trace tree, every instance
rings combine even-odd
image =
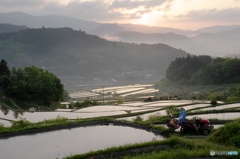
[[[23,100],[43,100],[45,105],[50,105],[51,101],[58,101],[62,98],[64,90],[63,85],[60,80],[54,74],[39,68],[33,66],[31,67],[27,67],[23,69],[13,67],[12,70],[12,76],[10,76],[10,83],[8,87],[4,90],[6,94],[6,95],[14,97]]]
[[[10,70],[9,69],[8,64],[3,58],[0,63],[0,76],[7,75],[5,76],[10,76],[11,74]]]
[[[231,80],[235,78],[235,77],[239,75],[240,69],[240,60],[238,59],[230,59],[226,60],[223,64],[222,68],[224,77],[225,77],[225,81],[228,82],[232,82]]]

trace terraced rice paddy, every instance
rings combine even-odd
[[[155,140],[163,140],[163,137],[144,130],[121,126],[115,126],[111,125],[109,126],[101,126],[83,127],[71,129],[66,129],[44,133],[40,133],[28,135],[19,136],[8,138],[1,138],[0,140],[1,158],[6,159],[20,158],[21,159],[39,159],[46,158],[51,159],[62,158],[71,155],[108,148],[113,146],[117,146],[134,143],[138,143],[150,141]],[[123,133],[127,131],[129,133]]]
[[[205,108],[201,109],[201,111],[214,110],[219,110],[232,108],[236,108],[240,107],[240,103],[236,103],[232,104],[224,105],[213,107]]]
[[[239,107],[239,104],[232,104],[214,107],[204,108],[200,108],[203,107],[211,106],[209,101],[202,101],[206,103],[201,104],[193,103],[192,100],[165,100],[167,101],[144,102],[130,102],[122,104],[116,105],[109,105],[95,106],[79,109],[57,109],[56,111],[48,112],[17,112],[10,110],[6,113],[0,112],[0,118],[8,120],[19,120],[20,118],[24,118],[31,122],[37,122],[41,121],[45,119],[52,119],[58,116],[64,117],[70,119],[85,118],[102,117],[106,116],[123,115],[142,112],[141,117],[145,120],[149,118],[149,116],[164,116],[167,114],[165,110],[158,110],[160,109],[164,109],[169,106],[175,105],[176,106],[185,108],[187,111],[192,109],[199,108],[198,110],[218,110],[226,108],[230,108]],[[200,117],[208,119],[210,118],[225,119],[235,119],[240,117],[240,113],[224,113],[220,114],[214,114],[210,115],[210,114],[199,115]],[[5,125],[10,125],[9,121],[1,120],[0,119],[0,123],[2,123]],[[131,117],[124,117],[119,119],[131,120],[137,116],[133,116]],[[149,111],[155,111],[151,113],[143,113]],[[201,102],[201,101],[193,101],[195,102]],[[187,116],[190,117],[192,116]]]
[[[77,99],[94,98],[102,98],[103,94],[103,92],[105,96],[118,95],[123,96],[123,97],[131,95],[146,94],[152,93],[156,91],[155,89],[149,88],[153,85],[148,84],[150,85],[133,85],[125,86],[115,87],[111,87],[95,89],[90,92],[78,92],[72,93],[68,96],[73,99]]]

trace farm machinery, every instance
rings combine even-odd
[[[185,109],[182,109],[180,115],[179,114],[179,119],[175,119],[172,115],[170,115],[171,119],[166,121],[167,125],[167,126],[170,130],[174,131],[179,128],[180,128],[180,133],[182,134],[186,134],[191,135],[198,134],[207,135],[211,133],[214,127],[211,125],[210,124],[209,120],[203,119],[202,119],[198,117],[197,116],[193,117],[194,121],[187,120],[186,117],[186,113]]]

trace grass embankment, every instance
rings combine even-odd
[[[104,150],[101,150],[84,154],[76,155],[65,158],[68,159],[77,159],[90,158],[94,156],[105,154],[109,154],[110,157],[112,152],[116,153],[118,152],[127,151],[133,149],[141,148],[145,147],[161,145],[169,145],[171,148],[170,149],[154,151],[149,153],[142,153],[134,154],[122,157],[120,158],[129,159],[157,159],[155,158],[162,159],[176,159],[180,158],[201,157],[210,157],[210,152],[211,150],[220,151],[236,151],[240,152],[240,149],[236,147],[232,146],[227,146],[212,142],[208,141],[208,139],[190,139],[173,136],[163,141],[155,141],[144,143],[138,144],[128,145],[117,147],[108,148]],[[231,158],[236,158],[236,156],[222,156],[220,157]]]
[[[210,150],[219,151],[236,151],[240,154],[240,119],[238,119],[233,122],[229,123],[222,127],[218,129],[212,134],[211,134],[209,138],[186,138],[175,136],[175,135],[163,141],[153,141],[145,143],[129,145],[129,144],[124,146],[108,148],[104,150],[101,150],[84,154],[76,155],[65,158],[68,159],[75,159],[90,158],[98,155],[107,154],[111,157],[111,154],[119,154],[119,158],[122,151],[127,151],[133,149],[161,145],[169,145],[170,147],[169,149],[159,150],[148,153],[140,153],[130,154],[121,157],[121,158],[128,159],[174,159],[184,158],[199,157],[210,157]],[[239,154],[238,156],[222,155],[221,156],[215,155],[215,157],[221,157],[233,159],[238,158]]]
[[[40,122],[33,123],[28,121],[27,120],[22,118],[18,121],[9,121],[13,124],[9,127],[6,127],[2,124],[0,124],[0,133],[16,132],[21,131],[27,130],[38,129],[42,128],[58,126],[63,125],[68,125],[78,123],[88,122],[93,121],[110,120],[114,119],[113,118],[105,117],[92,118],[84,119],[77,119],[73,121],[70,121],[69,119],[62,117],[58,116],[57,118],[53,119],[46,119]]]

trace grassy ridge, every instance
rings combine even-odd
[[[154,151],[150,153],[149,153],[138,154],[133,156],[131,155],[122,157],[125,159],[175,159],[179,158],[198,157],[208,157],[210,156],[210,152],[211,150],[220,151],[236,151],[240,152],[240,149],[235,147],[231,146],[220,145],[209,141],[206,139],[190,139],[173,136],[163,141],[154,141],[138,144],[126,145],[124,146],[108,148],[104,150],[101,150],[84,154],[76,155],[64,158],[67,159],[81,159],[89,157],[93,157],[102,154],[107,154],[111,155],[111,152],[117,152],[126,151],[132,149],[141,148],[150,146],[163,145],[169,145],[173,147],[173,149],[170,149],[158,151]],[[221,156],[223,157],[232,159],[236,158],[236,156]]]
[[[85,154],[70,156],[65,159],[80,159],[88,157],[91,157],[102,154],[107,154],[111,155],[111,152],[119,152],[137,148],[142,148],[147,146],[164,145],[169,145],[173,147],[173,149],[162,150],[154,151],[150,153],[137,154],[125,156],[122,158],[127,159],[172,159],[184,158],[197,157],[210,157],[210,150],[219,151],[238,151],[240,154],[240,118],[218,129],[212,134],[211,134],[209,138],[191,138],[191,139],[175,136],[173,136],[163,141],[155,141],[139,144],[128,145],[117,147],[108,148],[108,149],[91,152]],[[216,155],[214,156],[227,158],[234,159],[240,156],[228,156],[230,155],[218,156]]]
[[[46,119],[40,122],[33,123],[26,120],[27,119],[21,118],[20,120],[16,121],[11,121],[12,125],[10,127],[6,127],[2,124],[0,124],[0,133],[16,132],[21,131],[35,129],[50,127],[62,125],[66,125],[70,124],[86,122],[95,121],[107,120],[111,120],[114,118],[104,117],[95,118],[81,119],[77,119],[73,121],[68,120],[67,118],[58,116],[57,118],[53,119]]]

